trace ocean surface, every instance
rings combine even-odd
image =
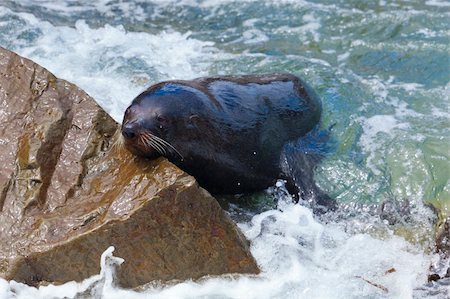
[[[333,126],[332,137],[336,146],[315,170],[315,177],[320,187],[341,203],[338,212],[321,217],[314,216],[309,207],[290,203],[283,197],[282,186],[274,187],[267,194],[252,197],[229,205],[228,210],[251,243],[251,250],[262,270],[259,276],[229,275],[165,285],[153,285],[140,292],[120,289],[114,286],[113,270],[121,264],[111,248],[105,251],[102,261],[102,272],[82,282],[36,288],[0,279],[0,299],[19,298],[73,298],[78,291],[85,293],[77,298],[265,298],[450,298],[450,278],[431,283],[426,282],[430,267],[441,276],[450,264],[434,253],[434,223],[439,220],[427,205],[433,203],[444,214],[450,214],[450,111],[450,2],[439,0],[398,1],[316,0],[267,0],[263,1],[201,0],[113,0],[21,1],[0,0],[0,45],[31,59],[45,67],[59,77],[75,83],[90,94],[119,122],[126,107],[136,95],[153,83],[168,79],[186,79],[210,75],[248,74],[291,72],[303,78],[317,91],[323,102],[323,127]]]

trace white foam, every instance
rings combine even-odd
[[[310,58],[307,60],[310,61],[312,63],[320,64],[327,67],[331,67],[331,65],[326,61],[322,59]]]
[[[368,118],[364,117],[360,117],[359,120],[361,122],[364,132],[362,136],[360,137],[359,144],[366,153],[368,153],[367,164],[372,170],[375,174],[379,175],[381,172],[377,168],[373,161],[377,152],[385,144],[379,140],[383,137],[379,134],[382,133],[389,135],[391,140],[395,135],[395,130],[404,130],[410,127],[408,123],[399,123],[394,115],[376,115]]]
[[[450,121],[450,114],[449,109],[444,110],[436,107],[432,107],[431,112],[432,110],[432,115],[439,118],[444,118]]]
[[[59,285],[40,286],[39,288],[31,287],[24,284],[13,281],[8,282],[0,278],[0,299],[14,298],[21,299],[34,299],[63,298],[73,298],[78,294],[85,292],[89,289],[94,298],[105,298],[101,296],[112,288],[114,276],[115,267],[123,263],[125,261],[118,257],[113,257],[114,247],[111,246],[105,250],[101,256],[100,261],[101,272],[97,275],[90,277],[79,283],[72,281]]]
[[[132,18],[137,20],[144,21],[146,16],[142,7],[143,3],[128,1],[117,1],[117,2],[108,0],[86,1],[71,1],[37,0],[21,0],[21,5],[32,6],[38,6],[47,10],[56,12],[62,15],[70,15],[77,14],[81,15],[84,13],[91,11],[97,11],[107,16],[112,16],[119,11],[122,17]]]
[[[319,41],[320,35],[318,31],[321,27],[320,18],[316,17],[312,14],[305,14],[302,19],[306,24],[300,27],[303,32],[308,32],[312,34],[315,42]]]
[[[441,7],[449,7],[450,5],[450,3],[447,1],[431,0],[429,0],[424,3],[427,5]]]
[[[438,33],[427,28],[423,28],[417,31],[418,34],[422,34],[427,37],[435,37],[439,34]]]
[[[254,44],[267,42],[269,39],[267,35],[262,31],[258,29],[254,28],[243,31],[242,38],[236,40],[235,42],[243,42],[246,44]]]
[[[412,109],[408,103],[398,98],[398,93],[407,93],[414,94],[420,92],[424,92],[424,88],[423,84],[413,83],[398,82],[394,76],[391,76],[387,79],[383,79],[378,76],[366,77],[362,77],[353,73],[352,76],[362,83],[370,92],[372,99],[363,101],[359,109],[363,113],[367,113],[373,106],[369,101],[375,101],[386,110],[379,114],[366,117],[366,116],[357,117],[355,120],[361,124],[363,131],[358,143],[367,155],[366,164],[376,175],[381,175],[379,167],[384,167],[386,161],[384,159],[391,142],[396,139],[402,138],[402,142],[414,141],[421,142],[424,140],[424,136],[420,130],[414,130],[410,123],[415,123],[427,116]],[[439,93],[443,92],[439,89],[435,91]],[[429,109],[434,109],[431,104]],[[408,135],[404,134],[409,131]]]
[[[304,24],[300,26],[293,27],[287,26],[282,26],[274,30],[275,33],[280,34],[284,33],[295,34],[297,38],[299,38],[304,41],[308,40],[307,34],[311,34],[315,42],[319,41],[320,37],[319,29],[321,28],[321,19],[313,14],[306,14],[301,18]]]
[[[116,27],[107,25],[98,29],[91,28],[83,21],[78,21],[74,28],[63,26],[54,26],[29,14],[18,14],[27,24],[27,29],[32,28],[41,32],[38,39],[17,49],[18,53],[33,60],[47,68],[58,77],[73,82],[93,96],[118,122],[122,120],[123,111],[135,96],[151,83],[166,79],[187,79],[207,74],[207,69],[213,56],[217,57],[218,53],[211,42],[200,41],[190,38],[190,33],[166,32],[156,35],[146,33],[128,32],[121,26]],[[0,13],[11,13],[6,9],[0,8]]]
[[[34,5],[39,4],[39,6],[43,7],[49,10],[53,10],[57,11],[61,13],[67,13],[65,14],[72,13],[83,12],[89,9],[89,3],[88,6],[84,5],[77,5],[77,3],[72,3],[65,1],[40,0],[37,1],[33,0],[21,0],[22,5]],[[102,1],[97,1],[100,2],[104,2]]]
[[[238,275],[208,278],[200,282],[187,281],[167,286],[162,285],[150,287],[142,293],[116,288],[112,280],[113,268],[122,261],[113,257],[111,247],[102,256],[101,265],[101,273],[81,283],[67,283],[61,286],[42,287],[38,289],[0,279],[0,295],[14,291],[18,299],[29,298],[45,298],[50,294],[57,298],[67,297],[72,298],[76,291],[84,291],[90,287],[95,298],[218,298],[298,298],[304,296],[308,298],[353,298],[372,297],[395,298],[411,298],[412,290],[426,281],[426,271],[435,256],[424,254],[399,237],[391,236],[381,240],[363,233],[351,234],[345,232],[342,225],[330,223],[325,226],[316,220],[312,213],[308,208],[280,200],[279,210],[271,210],[255,216],[250,223],[241,223],[240,227],[251,242],[251,250],[263,272],[257,276]]]
[[[338,62],[342,62],[348,59],[350,55],[350,53],[349,52],[345,52],[345,53],[338,55],[337,60]]]

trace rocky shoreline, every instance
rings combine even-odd
[[[3,125],[0,134],[0,244],[0,277],[36,286],[45,283],[62,283],[73,280],[80,281],[100,272],[100,255],[111,245],[115,247],[115,255],[126,260],[117,271],[118,284],[123,287],[136,287],[154,280],[165,281],[231,273],[259,273],[258,267],[249,250],[249,243],[233,222],[209,193],[198,186],[194,179],[164,159],[149,161],[136,158],[116,144],[119,134],[119,126],[91,97],[71,83],[59,79],[37,64],[0,47],[0,121]]]
[[[248,242],[238,228],[209,193],[198,186],[194,178],[185,173],[166,160],[147,161],[133,156],[116,144],[119,136],[119,125],[86,93],[71,83],[59,79],[45,69],[31,61],[0,47],[0,120],[2,127],[0,136],[0,277],[34,286],[51,283],[56,284],[82,280],[100,272],[100,255],[111,245],[115,247],[114,255],[126,260],[117,270],[117,282],[121,287],[134,288],[152,281],[165,281],[195,279],[208,275],[218,275],[226,273],[244,273],[257,274],[260,270],[250,252]],[[436,249],[444,261],[449,260],[450,244],[449,218],[447,214],[437,230]],[[431,268],[429,280],[433,281],[450,276],[450,271],[435,271]]]

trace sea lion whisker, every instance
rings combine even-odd
[[[151,138],[152,142],[156,144],[163,149],[165,153],[167,153],[166,150],[165,146],[166,148],[166,146],[157,140],[158,139]]]
[[[120,134],[116,139],[112,146],[112,149],[117,150],[121,150],[125,147],[124,146],[125,141],[122,134]]]
[[[140,134],[148,138],[151,138],[151,134],[148,132],[144,132]]]
[[[160,144],[164,145],[169,147],[174,151],[180,156],[183,161],[184,159],[184,158],[176,148],[168,142],[161,138],[157,136],[153,135],[150,136],[161,143]]]
[[[155,143],[150,137],[146,136],[145,139],[146,145],[151,147],[156,150],[159,154],[164,155],[164,150],[160,145]]]
[[[140,135],[139,138],[139,142],[145,146],[145,148],[148,148],[149,146],[144,136],[142,135]]]
[[[159,153],[162,155],[164,155],[163,154],[160,147],[159,146],[155,146],[153,142],[151,142],[150,137],[148,135],[144,134],[140,134],[139,139],[142,144],[147,148],[150,147],[154,149]]]
[[[140,135],[139,137],[139,141],[142,145],[143,143],[145,147],[146,144],[142,135]]]
[[[145,144],[146,146],[150,145],[148,143],[149,139],[150,139],[148,135],[142,134],[141,133],[140,138],[141,142]]]
[[[156,149],[159,153],[163,155],[167,155],[167,153],[166,148],[169,147],[170,148],[178,154],[181,158],[183,160],[184,158],[175,147],[170,144],[170,143],[159,137],[150,133],[150,132],[147,131],[140,134],[143,136],[147,142],[147,144]],[[152,142],[149,141],[151,140]]]
[[[167,154],[165,148],[154,140],[153,140],[149,134],[146,134],[145,137],[147,144],[152,147],[156,150],[162,155],[166,155]]]
[[[158,143],[154,140],[150,140],[150,145],[151,143],[153,147],[158,148],[159,153],[162,155],[167,155],[167,153],[165,149],[162,145]]]
[[[158,145],[165,150],[167,146],[165,143],[160,141],[159,138],[153,135],[151,135],[150,140],[154,143]]]
[[[162,155],[165,154],[165,150],[163,146],[154,141],[151,134],[147,132],[145,132],[141,134],[145,139],[146,144],[149,146],[150,146],[156,150]]]

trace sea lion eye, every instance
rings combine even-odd
[[[156,120],[161,123],[167,123],[167,119],[164,117],[160,115],[156,115]]]

